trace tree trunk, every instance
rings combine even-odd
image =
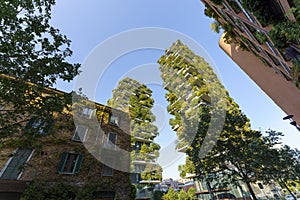
[[[281,182],[291,195],[293,196],[294,200],[298,200],[297,199],[296,197],[293,193],[288,187],[285,182],[281,180]]]
[[[257,200],[256,196],[249,182],[246,182],[246,184],[251,195],[253,200]]]

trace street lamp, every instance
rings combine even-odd
[[[292,119],[293,117],[293,115],[291,114],[289,115],[288,115],[284,117],[283,116],[283,120],[290,120],[290,124],[296,127],[298,131],[300,131],[300,127],[296,124],[298,123]]]

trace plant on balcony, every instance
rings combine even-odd
[[[235,0],[229,0],[228,2],[231,7],[233,8],[236,13],[240,13],[241,12],[241,8],[239,6],[236,2]]]
[[[291,70],[291,75],[293,79],[295,86],[299,88],[300,86],[300,70],[299,66],[300,64],[298,61],[297,66],[297,67],[294,66]]]
[[[221,28],[221,26],[219,22],[217,21],[213,21],[215,22],[211,23],[210,27],[212,31],[217,32],[215,33],[219,33]]]
[[[216,5],[221,5],[223,1],[224,0],[209,0],[212,2]]]
[[[236,36],[233,30],[234,27],[233,26],[231,23],[225,23],[223,24],[222,25],[223,30],[224,28],[224,33],[225,33],[223,38],[224,38],[225,43],[230,44],[234,42],[237,42],[235,38],[236,38]]]
[[[281,21],[285,20],[285,16],[283,12],[276,6],[277,2],[273,0],[242,0],[242,6],[246,9],[254,14],[254,15],[259,21],[263,26],[265,26],[269,24],[275,24]]]
[[[300,17],[300,8],[299,10],[300,4],[300,0],[292,0],[291,4],[289,1],[291,8],[289,11],[288,16],[291,12],[293,14],[297,22],[298,21],[299,23]]]
[[[239,47],[244,51],[250,51],[249,47],[246,45],[248,45],[248,41],[244,36],[240,34],[241,41],[239,41]]]
[[[258,40],[260,44],[264,44],[266,42],[267,38],[265,34],[259,31],[255,31],[255,36],[257,40]]]
[[[205,15],[211,18],[213,18],[217,20],[219,17],[217,13],[212,9],[214,8],[212,8],[208,5],[206,4],[204,12]]]
[[[162,169],[159,165],[153,164],[147,164],[144,171],[141,174],[142,179],[145,180],[151,181],[152,180],[157,180],[161,181],[162,179]]]
[[[282,22],[277,24],[273,26],[270,32],[269,32],[271,40],[273,41],[275,47],[279,48],[283,48],[282,49],[287,47],[291,44],[294,43],[298,43],[298,41],[300,37],[300,25],[298,22],[294,22],[288,21],[286,22]]]

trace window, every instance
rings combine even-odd
[[[61,160],[59,164],[58,169],[57,171],[62,174],[75,174],[79,173],[80,168],[82,163],[83,157],[83,155],[79,154],[64,152],[63,153],[61,157]]]
[[[84,117],[91,118],[92,114],[94,113],[94,109],[88,108],[84,108],[82,111],[81,115]]]
[[[111,114],[109,118],[109,123],[113,125],[117,125],[118,126],[120,122],[120,120],[118,116]]]
[[[32,117],[27,124],[25,128],[27,130],[29,130],[33,132],[33,133],[44,134],[42,135],[47,135],[50,129],[52,124],[53,124],[53,121],[50,121],[48,120],[35,117]]]
[[[115,145],[116,143],[117,136],[116,133],[110,132],[108,135],[108,144],[112,144]]]
[[[86,138],[86,134],[88,130],[88,128],[84,126],[80,125],[79,124],[76,128],[75,132],[72,138],[72,140],[82,142],[84,142]]]
[[[113,169],[111,167],[104,165],[103,164],[102,171],[102,176],[113,176]]]
[[[117,139],[117,134],[112,132],[109,132],[107,136],[107,140],[105,144],[106,147],[111,148],[115,148],[116,146],[115,147]]]

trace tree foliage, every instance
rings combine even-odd
[[[0,104],[5,107],[1,110],[0,121],[0,137],[4,137],[15,133],[19,133],[29,119],[33,115],[43,118],[51,118],[55,112],[59,112],[66,106],[67,102],[70,98],[66,95],[58,92],[45,89],[54,85],[58,79],[66,81],[71,81],[79,72],[79,64],[70,64],[65,60],[73,54],[70,48],[70,40],[57,29],[50,25],[51,13],[51,7],[55,4],[55,0],[9,1],[5,0],[1,2],[0,23],[0,87],[2,92],[0,98]]]
[[[169,189],[167,193],[163,195],[162,199],[165,200],[196,200],[196,194],[195,196],[196,189],[192,187],[190,188],[189,188],[187,192],[183,190],[177,191],[176,192],[173,188],[169,188]]]

